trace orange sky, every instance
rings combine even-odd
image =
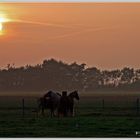
[[[3,33],[0,37],[0,66],[3,67],[10,63],[15,63],[16,66],[19,66],[27,64],[34,64],[41,63],[43,59],[55,58],[67,62],[71,62],[75,61],[79,63],[85,63],[89,66],[96,66],[103,69],[121,68],[125,66],[131,66],[129,67],[139,68],[140,52],[140,3],[97,3],[79,3],[75,4],[65,3],[46,3],[38,4],[22,3],[18,4],[18,3],[9,4],[0,3],[0,13],[5,14],[11,21],[3,24],[4,28]]]

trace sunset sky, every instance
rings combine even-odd
[[[15,63],[16,66],[41,63],[44,59],[55,58],[55,59],[70,63],[75,61],[79,63],[85,63],[89,66],[95,66],[102,69],[110,69],[121,68],[125,66],[139,68],[140,52],[140,3],[0,3],[0,66],[1,68],[5,67],[8,63]]]

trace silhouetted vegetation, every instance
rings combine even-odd
[[[54,59],[50,59],[48,60],[44,60],[42,64],[38,64],[34,66],[29,65],[21,67],[15,67],[12,65],[8,64],[6,69],[1,69],[0,72],[0,89],[1,91],[8,90],[28,90],[32,91],[39,90],[50,90],[55,89],[53,90],[61,91],[66,89],[72,91],[72,90],[87,91],[89,92],[95,90],[132,90],[139,91],[140,89],[140,69],[134,70],[136,69],[126,67],[120,70],[119,69],[115,70],[101,70],[95,67],[86,67],[86,64],[77,64],[76,62],[69,64]]]

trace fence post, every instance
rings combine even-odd
[[[38,117],[40,109],[38,103],[38,97],[37,99],[37,108],[36,113],[37,117]]]
[[[139,98],[137,98],[136,103],[136,105],[137,115],[139,115]]]
[[[104,98],[102,101],[102,108],[104,112]]]
[[[102,113],[101,111],[102,116],[104,116],[104,112],[105,104],[104,106],[105,103],[103,98],[102,100]]]
[[[24,97],[22,100],[22,115],[24,118],[25,114],[25,106]]]

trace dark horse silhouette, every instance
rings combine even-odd
[[[61,94],[53,92],[54,91],[51,91],[47,92],[44,96],[39,99],[39,110],[41,110],[43,116],[44,114],[45,109],[49,109],[51,114],[51,118],[53,116],[55,116],[55,111],[59,105],[59,101],[61,96]]]
[[[80,99],[78,93],[78,91],[73,91],[75,92],[71,92],[68,96],[68,113],[70,113],[70,116],[74,116],[74,99],[79,100]]]
[[[70,93],[67,97],[67,102],[65,102],[61,104],[60,105],[61,94],[53,92],[54,91],[51,91],[47,92],[44,96],[39,99],[39,110],[41,110],[43,116],[44,114],[45,109],[49,109],[51,114],[51,117],[55,116],[55,111],[57,111],[58,115],[57,113],[58,117],[61,113],[64,116],[68,116],[66,115],[70,114],[70,116],[74,116],[74,99],[79,100],[79,98],[78,91],[74,91]],[[63,110],[65,110],[66,108],[66,112],[64,114]]]
[[[68,116],[69,113],[71,115],[69,116],[74,116],[74,99],[79,100],[80,99],[78,93],[78,91],[74,91],[72,92],[67,96],[65,98],[64,102],[62,101],[63,102],[59,104],[58,111],[58,116],[63,115],[64,116]]]

